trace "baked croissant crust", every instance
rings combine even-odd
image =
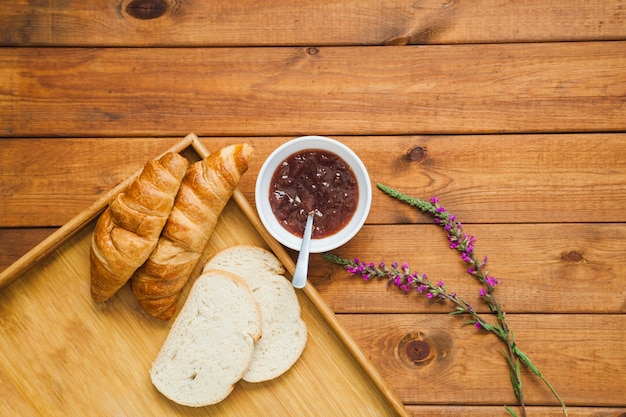
[[[171,213],[156,247],[145,263],[138,269],[130,280],[133,293],[144,310],[154,317],[166,320],[174,316],[178,297],[203,253],[220,215],[239,183],[241,177],[247,170],[253,151],[251,146],[246,143],[228,146],[202,160],[191,165],[184,177]]]
[[[145,261],[156,246],[158,239],[170,213],[182,179],[188,167],[188,161],[177,153],[169,152],[159,159],[149,161],[140,174],[128,187],[125,191],[116,196],[98,219],[93,235],[90,254],[91,270],[91,295],[95,302],[107,301],[130,279],[133,274]]]

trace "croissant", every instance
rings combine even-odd
[[[148,259],[135,273],[130,280],[133,293],[144,310],[155,317],[166,320],[174,315],[178,297],[203,253],[220,215],[239,183],[241,176],[247,171],[253,150],[249,144],[238,144],[226,147],[202,160],[191,165],[184,177],[172,211],[157,245],[155,249]]]
[[[145,261],[156,246],[158,239],[170,213],[177,193],[189,162],[177,153],[167,153],[158,160],[149,160],[140,174],[128,187],[125,191],[116,196],[98,219],[93,235],[90,254],[91,270],[91,295],[94,301],[99,302],[108,300],[130,279],[133,274]]]

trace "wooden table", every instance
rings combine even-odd
[[[246,140],[256,148],[256,158],[240,187],[252,203],[255,177],[265,157],[278,145],[295,136],[313,134],[329,135],[351,146],[365,162],[373,183],[384,183],[424,200],[435,194],[477,239],[476,252],[488,256],[491,269],[501,282],[497,289],[518,342],[566,401],[570,416],[626,416],[626,3],[620,0],[497,1],[274,1],[127,0],[110,2],[3,0],[0,4],[0,265],[1,271],[111,188],[192,131],[208,149]],[[414,416],[506,416],[503,404],[516,404],[501,346],[494,336],[463,325],[463,318],[448,315],[449,306],[387,288],[383,282],[365,283],[314,255],[310,279],[354,339]],[[371,213],[363,230],[337,253],[374,262],[409,262],[413,268],[439,279],[482,309],[475,282],[465,274],[466,265],[447,246],[446,235],[431,219],[375,190]],[[563,415],[552,394],[535,378],[523,372],[529,416]]]

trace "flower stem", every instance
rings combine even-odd
[[[565,416],[568,415],[566,406],[554,388],[524,353],[517,346],[513,333],[508,326],[502,304],[495,298],[494,291],[499,282],[497,278],[493,277],[487,268],[487,256],[480,260],[475,256],[474,247],[476,238],[464,232],[461,223],[440,204],[436,196],[427,201],[412,197],[379,183],[378,188],[390,196],[419,210],[432,216],[437,224],[444,228],[447,233],[450,248],[461,252],[461,259],[469,265],[467,272],[481,284],[479,294],[497,318],[498,324],[490,324],[477,313],[475,309],[454,293],[447,292],[442,280],[435,284],[424,274],[410,273],[408,263],[399,268],[396,262],[389,268],[383,262],[377,265],[354,260],[345,259],[332,254],[323,254],[326,260],[341,265],[353,275],[360,274],[366,281],[375,278],[386,278],[390,287],[391,283],[408,294],[412,289],[424,294],[429,298],[451,301],[456,307],[450,314],[469,314],[475,326],[494,333],[506,346],[505,356],[509,365],[511,381],[521,409],[522,416],[526,416],[526,412],[520,368],[520,364],[528,368],[543,381],[560,403]],[[505,407],[511,415],[515,415],[510,407]]]
[[[469,314],[475,327],[484,329],[495,334],[509,346],[509,352],[505,354],[511,369],[511,380],[522,411],[522,416],[526,416],[520,371],[519,360],[509,341],[509,332],[506,326],[490,324],[470,305],[455,293],[448,292],[443,281],[435,282],[431,281],[426,274],[412,273],[406,263],[399,267],[397,263],[392,263],[390,267],[383,263],[377,264],[364,262],[357,259],[350,260],[331,253],[323,253],[324,259],[342,266],[352,275],[360,275],[366,282],[375,279],[386,279],[388,287],[392,285],[407,293],[414,291],[425,294],[428,299],[450,301],[455,305],[455,309],[449,314]]]

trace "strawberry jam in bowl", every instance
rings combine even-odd
[[[363,163],[353,151],[341,142],[323,136],[303,136],[287,142],[277,148],[265,161],[258,175],[255,191],[255,200],[258,214],[264,226],[273,237],[282,244],[296,251],[300,248],[304,229],[308,215],[313,214],[313,228],[310,252],[317,253],[332,250],[346,243],[356,235],[365,222],[371,206],[372,189],[368,173]]]

